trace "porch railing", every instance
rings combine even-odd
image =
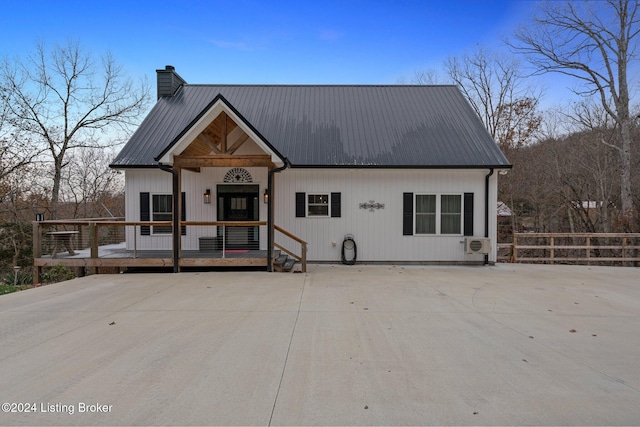
[[[196,243],[193,236],[189,247],[193,250],[208,252],[221,251],[222,258],[226,258],[228,253],[238,253],[231,251],[259,250],[261,240],[266,238],[266,227],[267,223],[263,221],[215,221],[211,222],[199,221],[180,221],[181,234],[187,234],[186,230],[192,227],[199,227],[198,232],[189,234],[197,236],[198,242]],[[183,243],[181,250],[185,249]]]
[[[65,220],[53,220],[37,222],[33,222],[33,252],[34,258],[41,258],[45,253],[54,257],[58,254],[70,251],[69,254],[86,249],[90,249],[95,252],[98,246],[124,242],[124,218],[91,218],[89,219]],[[98,223],[101,227],[98,232]]]
[[[513,237],[513,243],[498,243],[498,261],[504,262],[586,264],[626,265],[628,266],[640,264],[640,233],[515,233]]]
[[[98,267],[158,266],[173,267],[172,238],[172,221],[126,221],[122,218],[92,218],[88,219],[42,221],[33,223],[34,280],[38,283],[42,267],[60,264],[70,267],[85,268],[88,274],[96,273]],[[179,255],[179,266],[246,265],[260,266],[266,264],[266,250],[259,250],[267,240],[267,223],[263,221],[242,222],[224,221],[205,222],[181,221],[181,249]],[[280,250],[290,255],[302,264],[302,270],[306,272],[306,242],[277,226],[281,234],[299,246],[299,251],[290,250],[287,242],[280,241],[275,244]]]

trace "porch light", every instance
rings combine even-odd
[[[204,200],[204,204],[211,204],[211,190],[207,188],[203,196]]]
[[[264,192],[263,197],[264,204],[268,204],[269,198],[268,190],[265,188]]]

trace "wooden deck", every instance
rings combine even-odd
[[[61,265],[71,268],[84,268],[86,273],[91,274],[99,273],[101,268],[116,268],[123,269],[131,267],[170,267],[177,271],[184,267],[262,267],[269,268],[268,250],[249,250],[228,249],[223,251],[215,246],[199,246],[199,250],[181,250],[175,267],[173,250],[162,249],[152,250],[127,250],[124,241],[129,231],[130,244],[136,249],[138,232],[144,227],[171,227],[173,223],[165,221],[142,221],[128,222],[111,218],[96,218],[92,219],[42,221],[33,223],[34,283],[39,283],[43,268]],[[306,262],[307,242],[279,227],[275,224],[272,231],[283,241],[272,240],[274,261],[280,253],[285,254],[300,264],[300,270],[306,273]],[[267,222],[253,221],[235,222],[231,221],[199,222],[180,221],[180,231],[185,227],[212,227],[210,235],[215,235],[216,231],[213,227],[223,227],[222,236],[226,236],[225,227],[266,227]],[[55,236],[61,232],[69,238],[63,252],[57,251],[51,236]],[[222,248],[229,248],[223,239]]]
[[[67,252],[59,253],[54,257],[47,255],[34,259],[34,265],[41,267],[53,266],[59,264],[70,267],[173,267],[173,255],[171,250],[126,250],[123,245],[108,245],[99,247],[97,257],[91,258],[87,250],[76,250],[73,255]],[[179,267],[205,267],[228,266],[267,266],[267,250],[249,250],[243,251],[233,250],[208,252],[195,250],[182,250],[179,261]]]

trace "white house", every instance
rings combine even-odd
[[[348,234],[354,237],[357,252],[347,247],[349,261],[384,263],[491,263],[496,261],[497,171],[511,167],[456,86],[352,85],[210,85],[188,84],[169,66],[158,71],[158,101],[110,167],[126,171],[126,221],[172,221],[173,226],[143,226],[127,231],[127,249],[164,250],[173,249],[175,258],[188,251],[223,252],[269,251],[267,265],[270,270],[273,246],[284,249],[290,236],[307,243],[307,260],[314,262],[340,262],[343,257],[343,242]]]

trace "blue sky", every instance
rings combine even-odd
[[[96,55],[108,50],[132,77],[147,75],[153,83],[155,70],[171,63],[188,83],[395,84],[401,79],[410,80],[416,70],[439,69],[447,56],[459,54],[479,43],[491,47],[502,47],[502,37],[509,36],[516,25],[530,15],[534,3],[522,1],[380,1],[222,1],[75,1],[5,0],[0,18],[0,55],[23,54],[32,50],[39,39],[51,44],[63,43],[69,38],[78,40]]]

